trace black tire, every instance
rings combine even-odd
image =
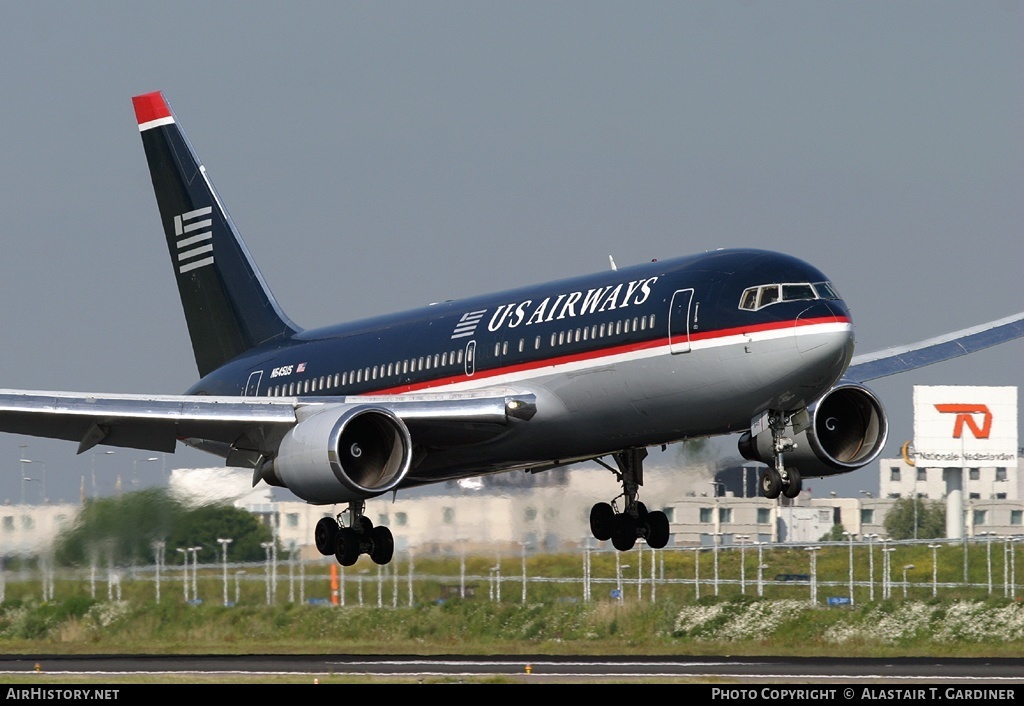
[[[763,496],[769,499],[774,499],[778,498],[782,491],[782,479],[778,472],[773,468],[769,468],[764,471],[761,478],[761,489]]]
[[[358,533],[368,537],[374,528],[372,521],[364,515],[360,515],[353,526],[353,528]]]
[[[605,541],[611,538],[615,521],[615,514],[610,504],[606,503],[597,503],[592,508],[590,515],[590,525],[593,536],[600,541]]]
[[[661,511],[655,511],[648,514],[646,518],[647,526],[647,536],[646,540],[649,547],[656,549],[661,549],[667,545],[670,535],[670,525],[666,514]]]
[[[637,537],[637,527],[636,520],[631,516],[625,513],[621,513],[615,516],[612,532],[611,540],[614,547],[620,551],[628,551],[634,547]]]
[[[635,506],[636,508],[636,515],[637,519],[640,523],[644,522],[649,513],[648,510],[643,502],[638,501]]]
[[[335,556],[339,564],[347,567],[355,564],[360,554],[360,548],[359,537],[353,529],[349,528],[340,528],[336,538],[336,543]]]
[[[373,546],[370,552],[370,557],[375,564],[383,565],[387,564],[392,560],[394,552],[394,540],[391,531],[385,526],[377,526],[372,531],[370,535]]]
[[[790,481],[784,487],[782,492],[785,497],[790,499],[795,498],[800,494],[802,487],[802,479],[800,473],[795,469],[791,468],[786,470]]]
[[[318,521],[314,531],[314,541],[317,549],[323,556],[329,556],[335,553],[336,549],[336,539],[339,528],[337,521],[333,518],[329,517],[324,517]]]

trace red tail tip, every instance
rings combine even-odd
[[[151,121],[172,116],[171,112],[164,99],[162,93],[158,91],[133,97],[132,99],[138,124],[142,125]]]

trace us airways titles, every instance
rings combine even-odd
[[[650,297],[652,288],[659,276],[589,289],[585,292],[575,291],[544,298],[539,302],[528,300],[500,305],[495,311],[488,324],[488,331],[495,332],[504,327],[513,328],[602,312],[643,304]]]

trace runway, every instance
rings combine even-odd
[[[843,658],[729,657],[641,657],[624,655],[598,658],[556,657],[543,655],[475,657],[471,656],[261,655],[199,655],[177,656],[155,655],[76,655],[0,656],[0,675],[36,681],[41,677],[82,677],[100,681],[151,675],[201,675],[208,676],[339,675],[409,679],[439,677],[468,678],[505,677],[528,682],[563,681],[580,682],[603,681],[712,680],[716,683],[825,683],[846,684],[884,682],[901,682],[936,685],[1024,684],[1024,669],[1018,659]]]

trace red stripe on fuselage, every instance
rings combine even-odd
[[[359,395],[397,394],[419,391],[452,384],[463,383],[471,379],[485,379],[520,372],[534,370],[571,363],[608,357],[650,349],[668,345],[669,341],[668,337],[662,337],[657,339],[597,349],[479,371],[469,378],[463,374],[410,384],[378,389],[373,391],[355,393]],[[754,333],[820,324],[851,323],[849,317],[833,316],[775,322],[690,334],[689,341],[705,341],[750,333]]]

